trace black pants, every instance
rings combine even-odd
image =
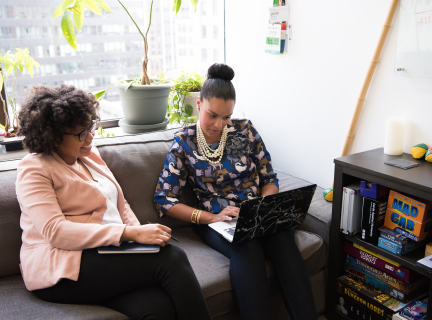
[[[118,311],[134,319],[211,319],[202,291],[185,253],[182,249],[168,244],[155,254],[110,254],[106,255],[98,254],[97,249],[88,249],[83,251],[78,281],[63,279],[53,287],[32,291],[40,298],[48,302],[82,304],[99,304]]]
[[[222,235],[206,225],[198,225],[198,231],[202,239],[211,247],[230,258],[230,278],[236,300],[243,320],[253,320],[270,319],[270,301],[265,263],[265,256],[269,257],[273,264],[281,290],[282,297],[288,312],[292,320],[316,320],[317,316],[312,289],[303,259],[295,242],[294,231],[293,227],[262,238],[257,238],[243,243],[233,244],[224,239]]]

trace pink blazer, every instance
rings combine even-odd
[[[22,238],[22,245],[20,253],[21,270],[25,284],[28,290],[33,290],[51,287],[63,278],[78,280],[82,250],[101,246],[112,245],[119,246],[121,236],[126,225],[141,225],[125,199],[121,189],[113,175],[99,155],[97,149],[93,147],[91,156],[79,159],[83,162],[109,178],[116,185],[118,192],[118,209],[124,224],[113,224],[101,225],[106,208],[106,199],[88,177],[65,163],[56,152],[49,156],[40,154],[29,154],[20,161],[17,172],[16,193],[22,211],[20,224],[23,231]]]

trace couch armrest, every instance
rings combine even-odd
[[[298,229],[308,231],[319,235],[323,239],[326,249],[329,247],[329,235],[332,212],[332,203],[323,199],[323,188],[317,187],[308,212],[309,213],[306,217],[305,222],[296,228]],[[313,184],[309,182],[292,176],[276,169],[277,176],[279,180],[279,192],[286,191]]]

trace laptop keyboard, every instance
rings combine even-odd
[[[234,236],[234,235],[236,228],[237,227],[231,227],[223,230],[232,236]]]

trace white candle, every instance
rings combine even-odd
[[[387,118],[385,139],[384,148],[384,153],[388,155],[402,155],[403,153],[404,140],[405,130],[405,118],[391,117]]]

